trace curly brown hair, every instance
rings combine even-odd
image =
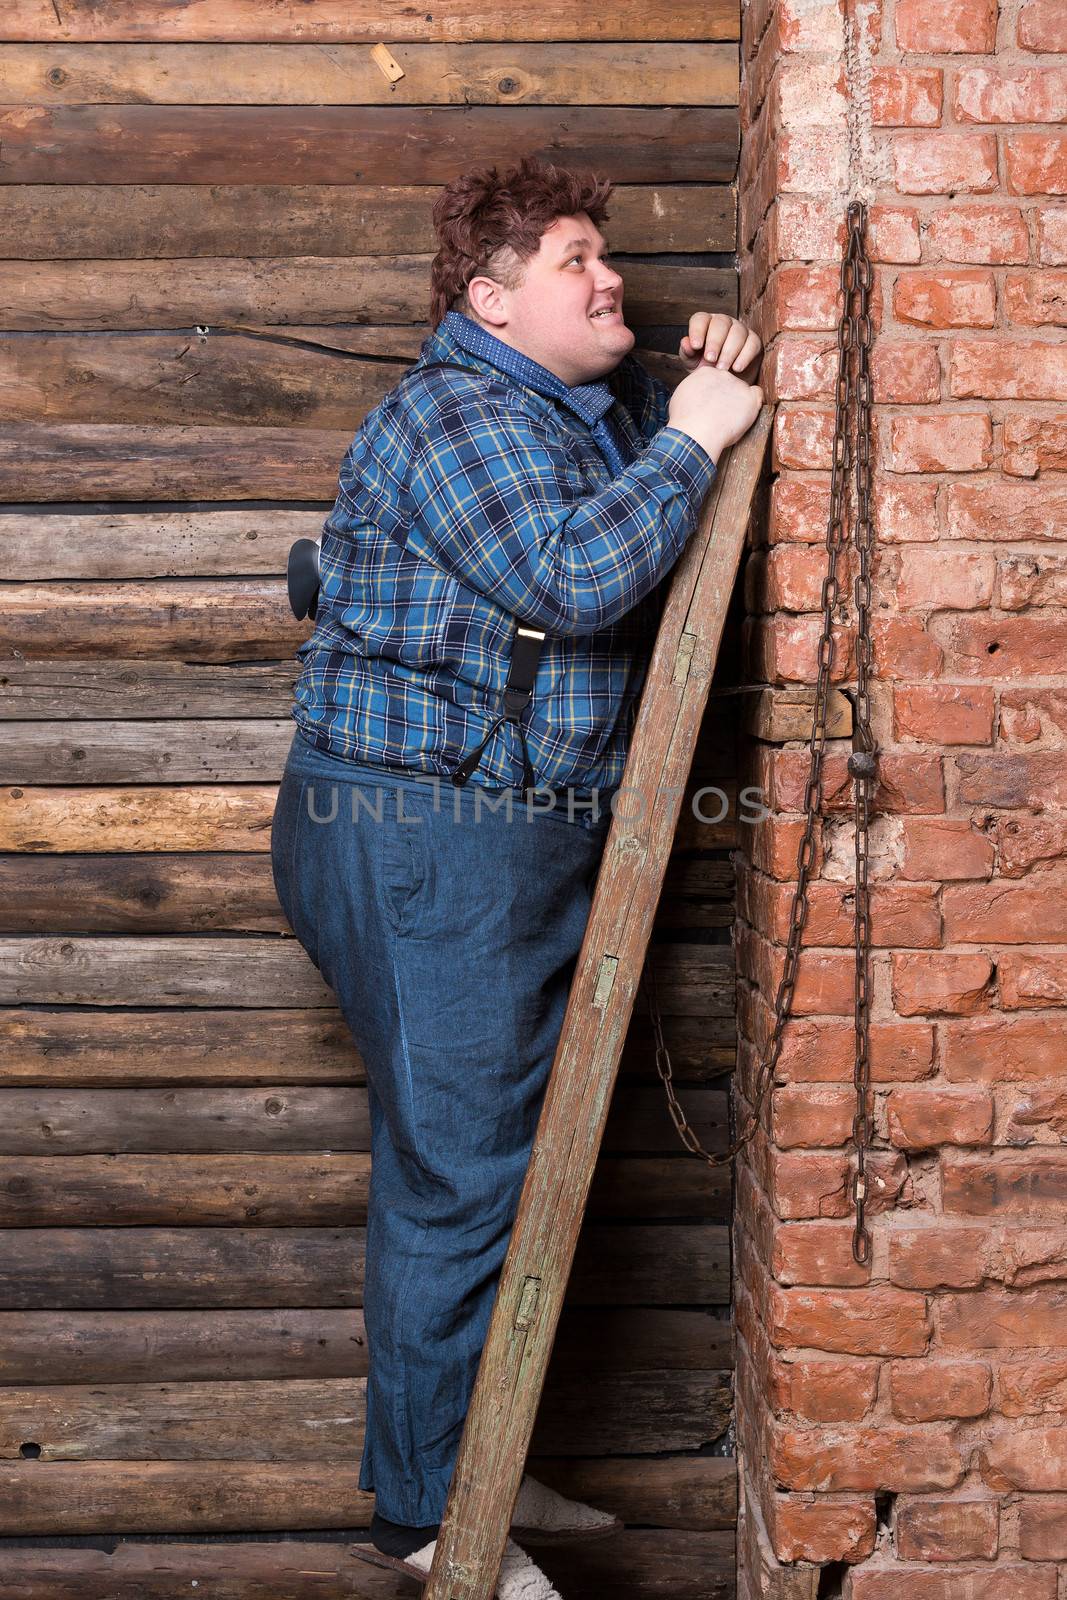
[[[609,217],[606,207],[614,186],[610,181],[560,168],[535,157],[527,157],[500,176],[495,167],[469,170],[452,181],[438,196],[431,215],[439,246],[431,267],[431,327],[436,328],[449,308],[471,313],[465,288],[472,277],[483,273],[510,290],[521,284],[525,262],[538,252],[541,236],[560,217],[585,212],[597,228]]]

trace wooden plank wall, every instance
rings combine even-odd
[[[360,1287],[369,1149],[364,1068],[324,985],[287,929],[273,894],[268,849],[275,789],[289,741],[294,649],[307,631],[288,614],[282,572],[292,538],[318,534],[353,427],[416,353],[425,332],[430,206],[438,185],[474,159],[505,162],[527,150],[610,172],[620,184],[607,236],[624,261],[629,317],[650,349],[669,350],[689,309],[733,306],[738,0],[625,0],[597,13],[568,1],[426,0],[431,10],[324,0],[8,0],[0,25],[0,532],[4,557],[0,703],[5,721],[0,808],[0,1588],[26,1598],[187,1595],[194,1579],[213,1597],[404,1594],[406,1585],[354,1563],[343,1547],[371,1509],[356,1487],[365,1369]],[[609,1593],[702,1600],[732,1588],[734,1463],[713,1449],[730,1416],[728,1178],[683,1155],[665,1108],[647,1021],[636,1019],[534,1446],[543,1477],[625,1515],[625,1535],[546,1562],[572,1600]],[[724,1140],[722,1076],[733,1063],[731,824],[700,826],[686,808],[660,913],[654,954],[674,1064],[689,1119],[708,1143]],[[224,320],[397,357],[389,368],[202,330]],[[728,728],[709,715],[692,782],[730,781]],[[382,41],[405,73],[392,85],[370,58]]]

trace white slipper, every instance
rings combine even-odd
[[[563,1600],[545,1573],[509,1538],[506,1544],[495,1594],[497,1600]],[[430,1572],[436,1547],[436,1539],[405,1558],[391,1557],[378,1552],[373,1546],[351,1546],[352,1552],[370,1563],[398,1570],[418,1579],[425,1579]]]
[[[619,1530],[625,1525],[613,1515],[576,1500],[571,1500],[525,1473],[522,1481],[514,1512],[511,1532],[519,1539],[531,1543],[550,1544],[606,1535]]]

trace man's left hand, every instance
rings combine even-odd
[[[736,318],[723,314],[696,312],[691,316],[687,333],[680,342],[678,354],[684,366],[691,372],[706,364],[741,375],[756,364],[762,350],[762,343],[756,333]]]

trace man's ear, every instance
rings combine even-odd
[[[477,318],[481,321],[495,327],[504,327],[509,319],[501,285],[489,277],[482,275],[471,278],[466,287],[468,301]]]

